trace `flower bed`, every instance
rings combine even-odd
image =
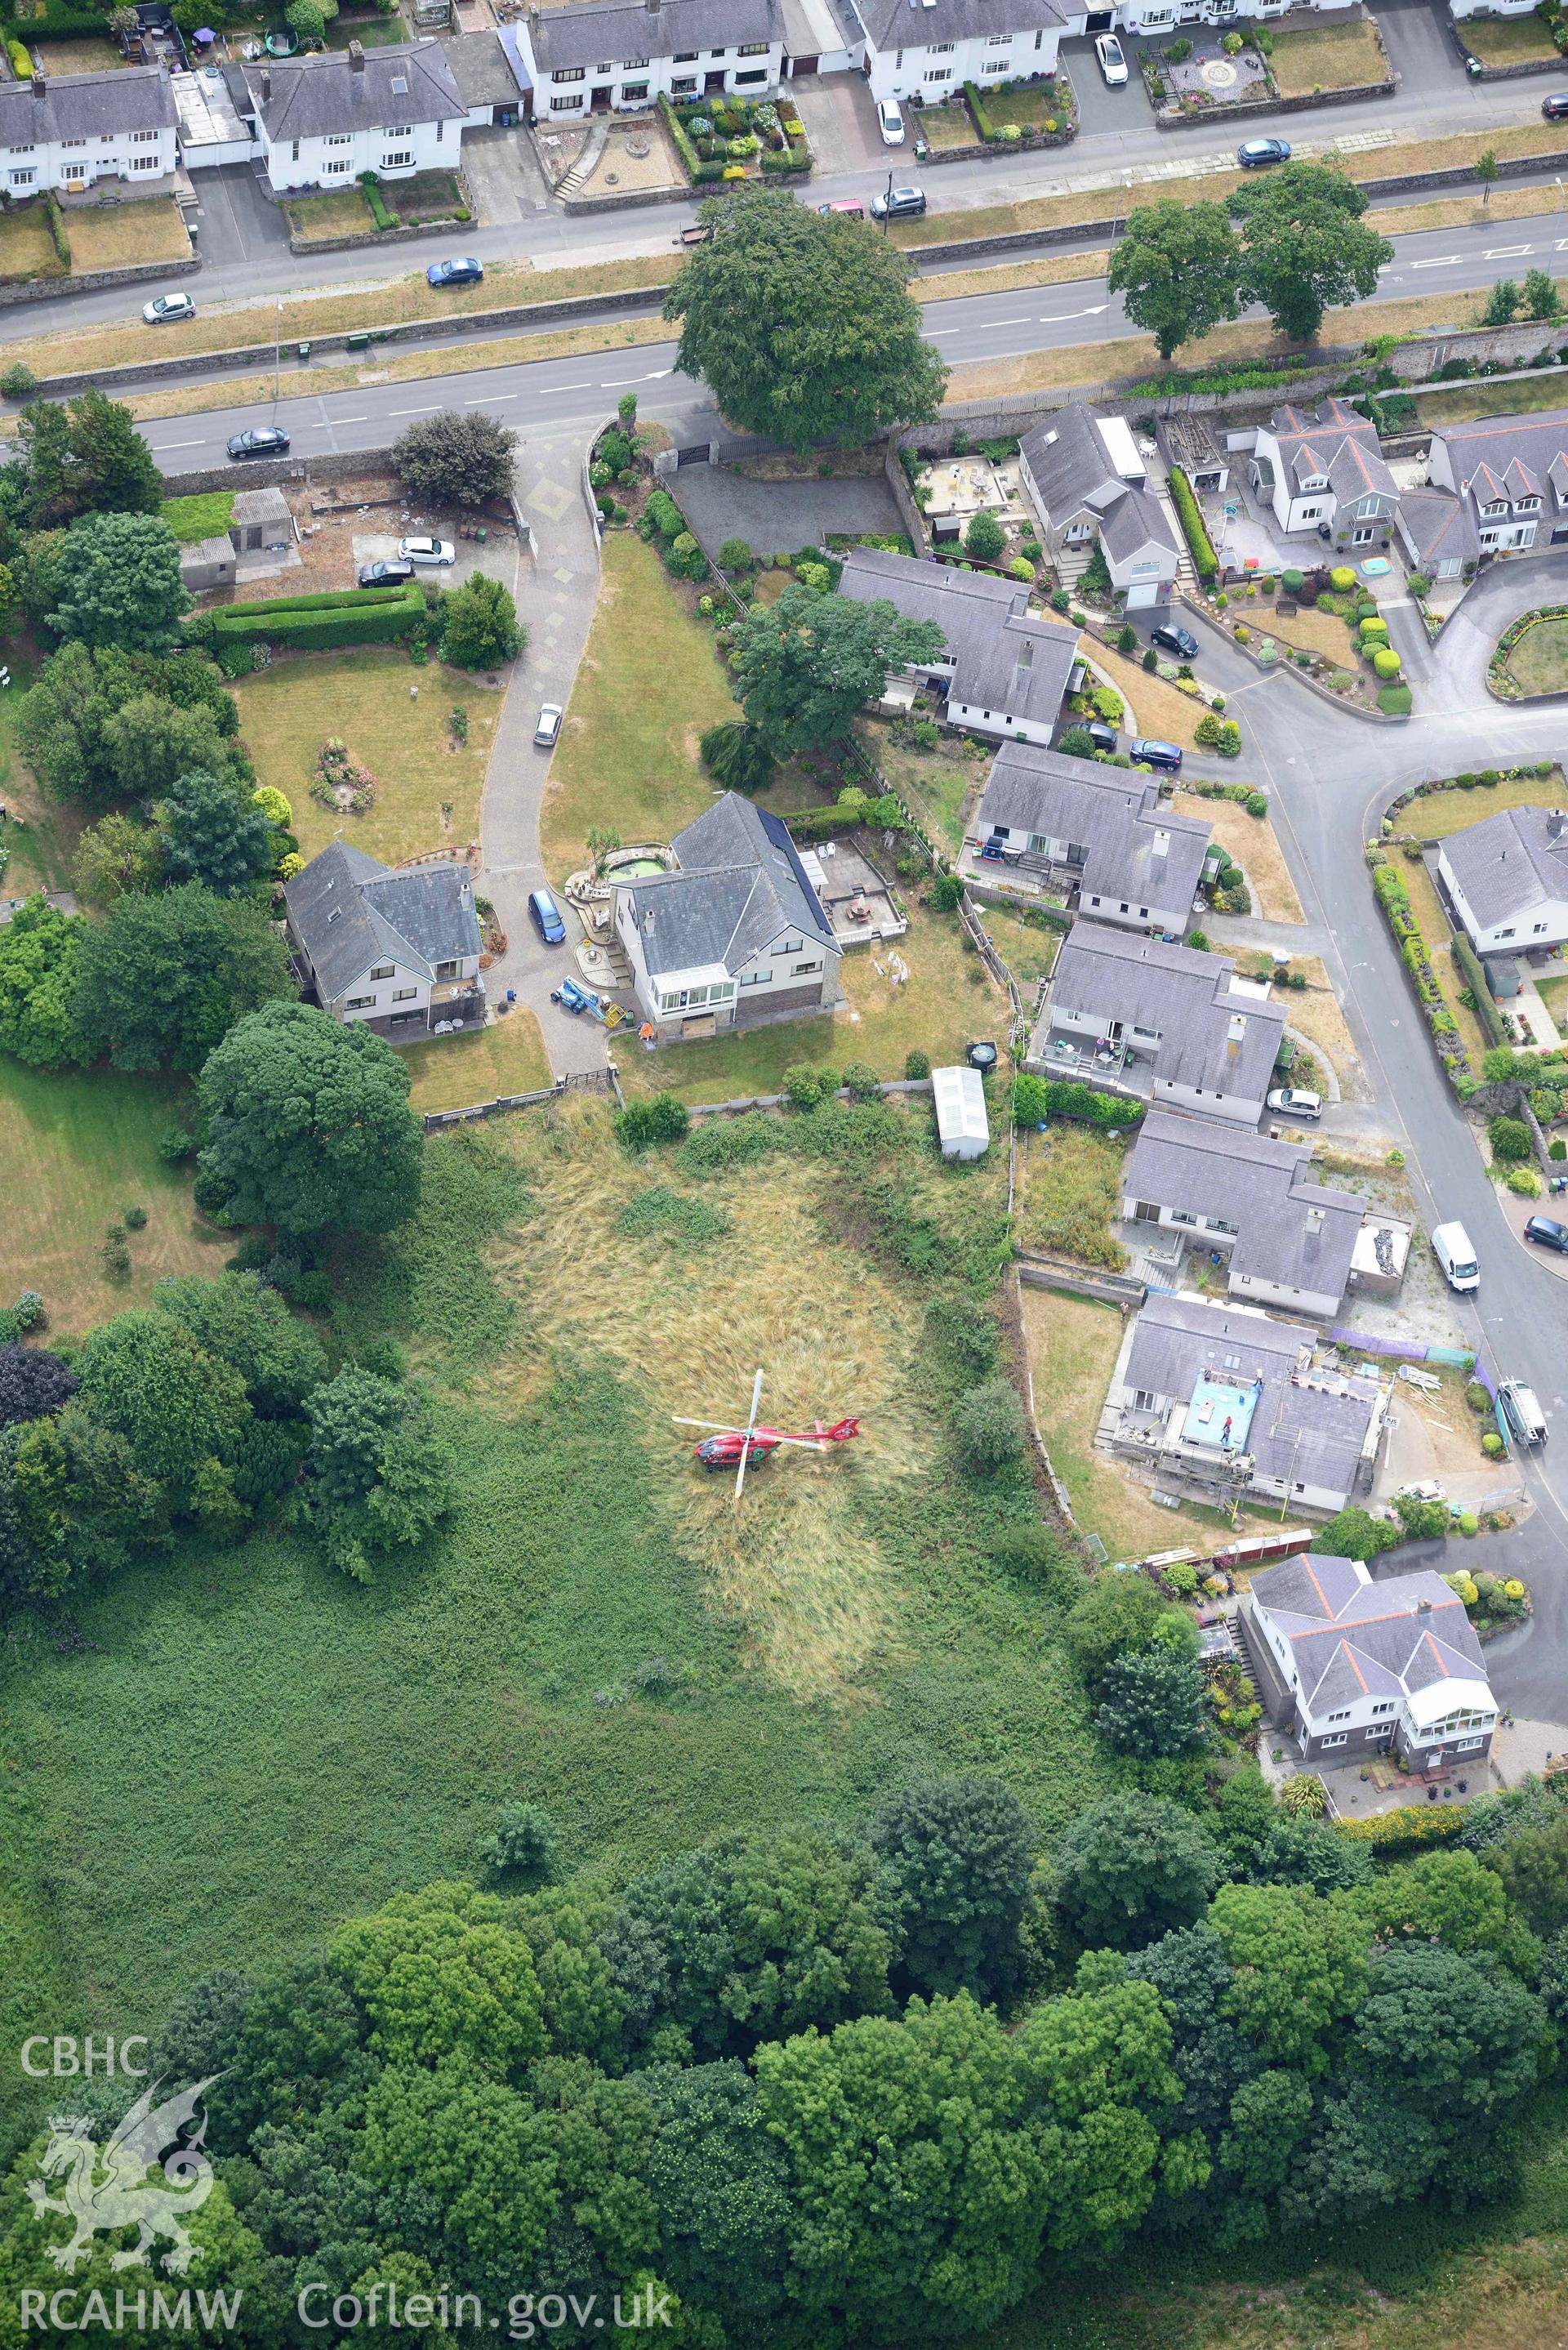
[[[963,85],[964,98],[980,140],[987,145],[1007,145],[1030,148],[1063,144],[1075,137],[1078,126],[1075,95],[1065,72],[1054,78],[1022,78],[1005,81],[981,91],[972,80]]]
[[[1196,42],[1184,36],[1160,48],[1142,47],[1137,60],[1155,111],[1175,119],[1241,109],[1249,110],[1279,97],[1277,87],[1256,36],[1228,31],[1219,41]],[[1205,68],[1221,65],[1230,68],[1235,78],[1220,87],[1206,78]]]
[[[791,99],[751,101],[732,97],[695,98],[672,100],[660,92],[656,107],[691,183],[720,188],[769,174],[805,176],[813,167],[804,126]]]
[[[1467,1098],[1480,1082],[1460,1039],[1457,1022],[1443,995],[1432,965],[1429,948],[1420,931],[1403,879],[1376,849],[1370,853],[1375,894],[1396,939],[1447,1076],[1460,1098]]]

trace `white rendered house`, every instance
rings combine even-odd
[[[1085,13],[1053,0],[1000,0],[996,6],[979,5],[979,0],[857,0],[857,12],[866,32],[865,71],[873,97],[940,102],[959,94],[969,80],[983,94],[988,83],[1054,75],[1062,35],[1084,31]]]
[[[67,192],[85,190],[112,177],[126,182],[126,194],[148,193],[176,168],[178,116],[169,76],[160,65],[55,77],[36,72],[29,79],[0,83],[0,190],[16,202],[47,190]]]
[[[1478,954],[1510,955],[1568,943],[1568,823],[1563,812],[1523,807],[1501,811],[1440,843],[1438,873]]]
[[[780,0],[587,0],[584,5],[531,8],[518,27],[519,51],[533,85],[530,109],[536,126],[601,111],[642,111],[659,99],[767,98],[776,93],[784,68],[784,30]]]
[[[346,51],[229,70],[242,77],[253,119],[254,152],[263,160],[269,185],[275,192],[351,183],[367,171],[390,180],[460,164],[462,132],[468,110],[438,42],[428,40],[367,51],[356,41]]]

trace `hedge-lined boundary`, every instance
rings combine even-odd
[[[427,607],[418,581],[400,588],[306,596],[237,606],[197,616],[185,630],[187,641],[209,646],[216,651],[241,644],[269,643],[303,650],[324,650],[342,646],[390,641],[408,636],[427,619]]]
[[[1430,950],[1416,920],[1406,886],[1398,872],[1380,858],[1371,869],[1375,894],[1400,949],[1401,959],[1414,986],[1446,1074],[1460,1098],[1467,1098],[1479,1082],[1459,1035],[1457,1021],[1443,994],[1431,962]]]
[[[1219,564],[1194,493],[1183,469],[1173,465],[1169,473],[1170,493],[1199,578],[1207,583],[1218,576]]]
[[[1476,1001],[1476,1012],[1490,1044],[1494,1046],[1507,1046],[1511,1041],[1488,984],[1480,962],[1462,930],[1456,930],[1452,936],[1452,947],[1455,959]]]
[[[1340,1835],[1380,1847],[1449,1841],[1459,1835],[1467,1819],[1467,1807],[1459,1804],[1445,1808],[1435,1804],[1425,1807],[1406,1806],[1391,1813],[1362,1818],[1335,1820],[1333,1824]]]
[[[1037,1125],[1054,1116],[1099,1128],[1124,1130],[1140,1122],[1146,1107],[1141,1102],[1106,1094],[1078,1080],[1051,1080],[1024,1072],[1013,1079],[1012,1105],[1015,1122],[1021,1125]]]

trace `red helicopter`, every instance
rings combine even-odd
[[[693,1458],[710,1472],[736,1466],[735,1502],[739,1504],[746,1467],[767,1461],[781,1445],[792,1445],[824,1452],[829,1443],[849,1440],[860,1433],[859,1419],[849,1417],[826,1428],[820,1420],[815,1421],[812,1435],[791,1433],[758,1425],[757,1416],[764,1371],[757,1368],[748,1423],[742,1428],[675,1415],[676,1424],[714,1430],[693,1448]]]

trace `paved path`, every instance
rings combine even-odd
[[[578,483],[585,443],[582,435],[527,441],[519,451],[518,478],[522,505],[535,530],[535,553],[522,567],[517,601],[529,639],[524,659],[514,667],[490,756],[481,818],[484,863],[478,888],[493,901],[510,944],[486,976],[493,1003],[510,987],[538,1020],[553,1075],[602,1069],[607,1057],[606,1030],[587,1017],[566,1014],[549,1001],[550,990],[573,967],[569,946],[545,947],[527,915],[527,893],[547,879],[540,850],[539,820],[551,760],[533,741],[540,703],[549,701],[566,708],[596,608],[599,578],[597,552]]]

